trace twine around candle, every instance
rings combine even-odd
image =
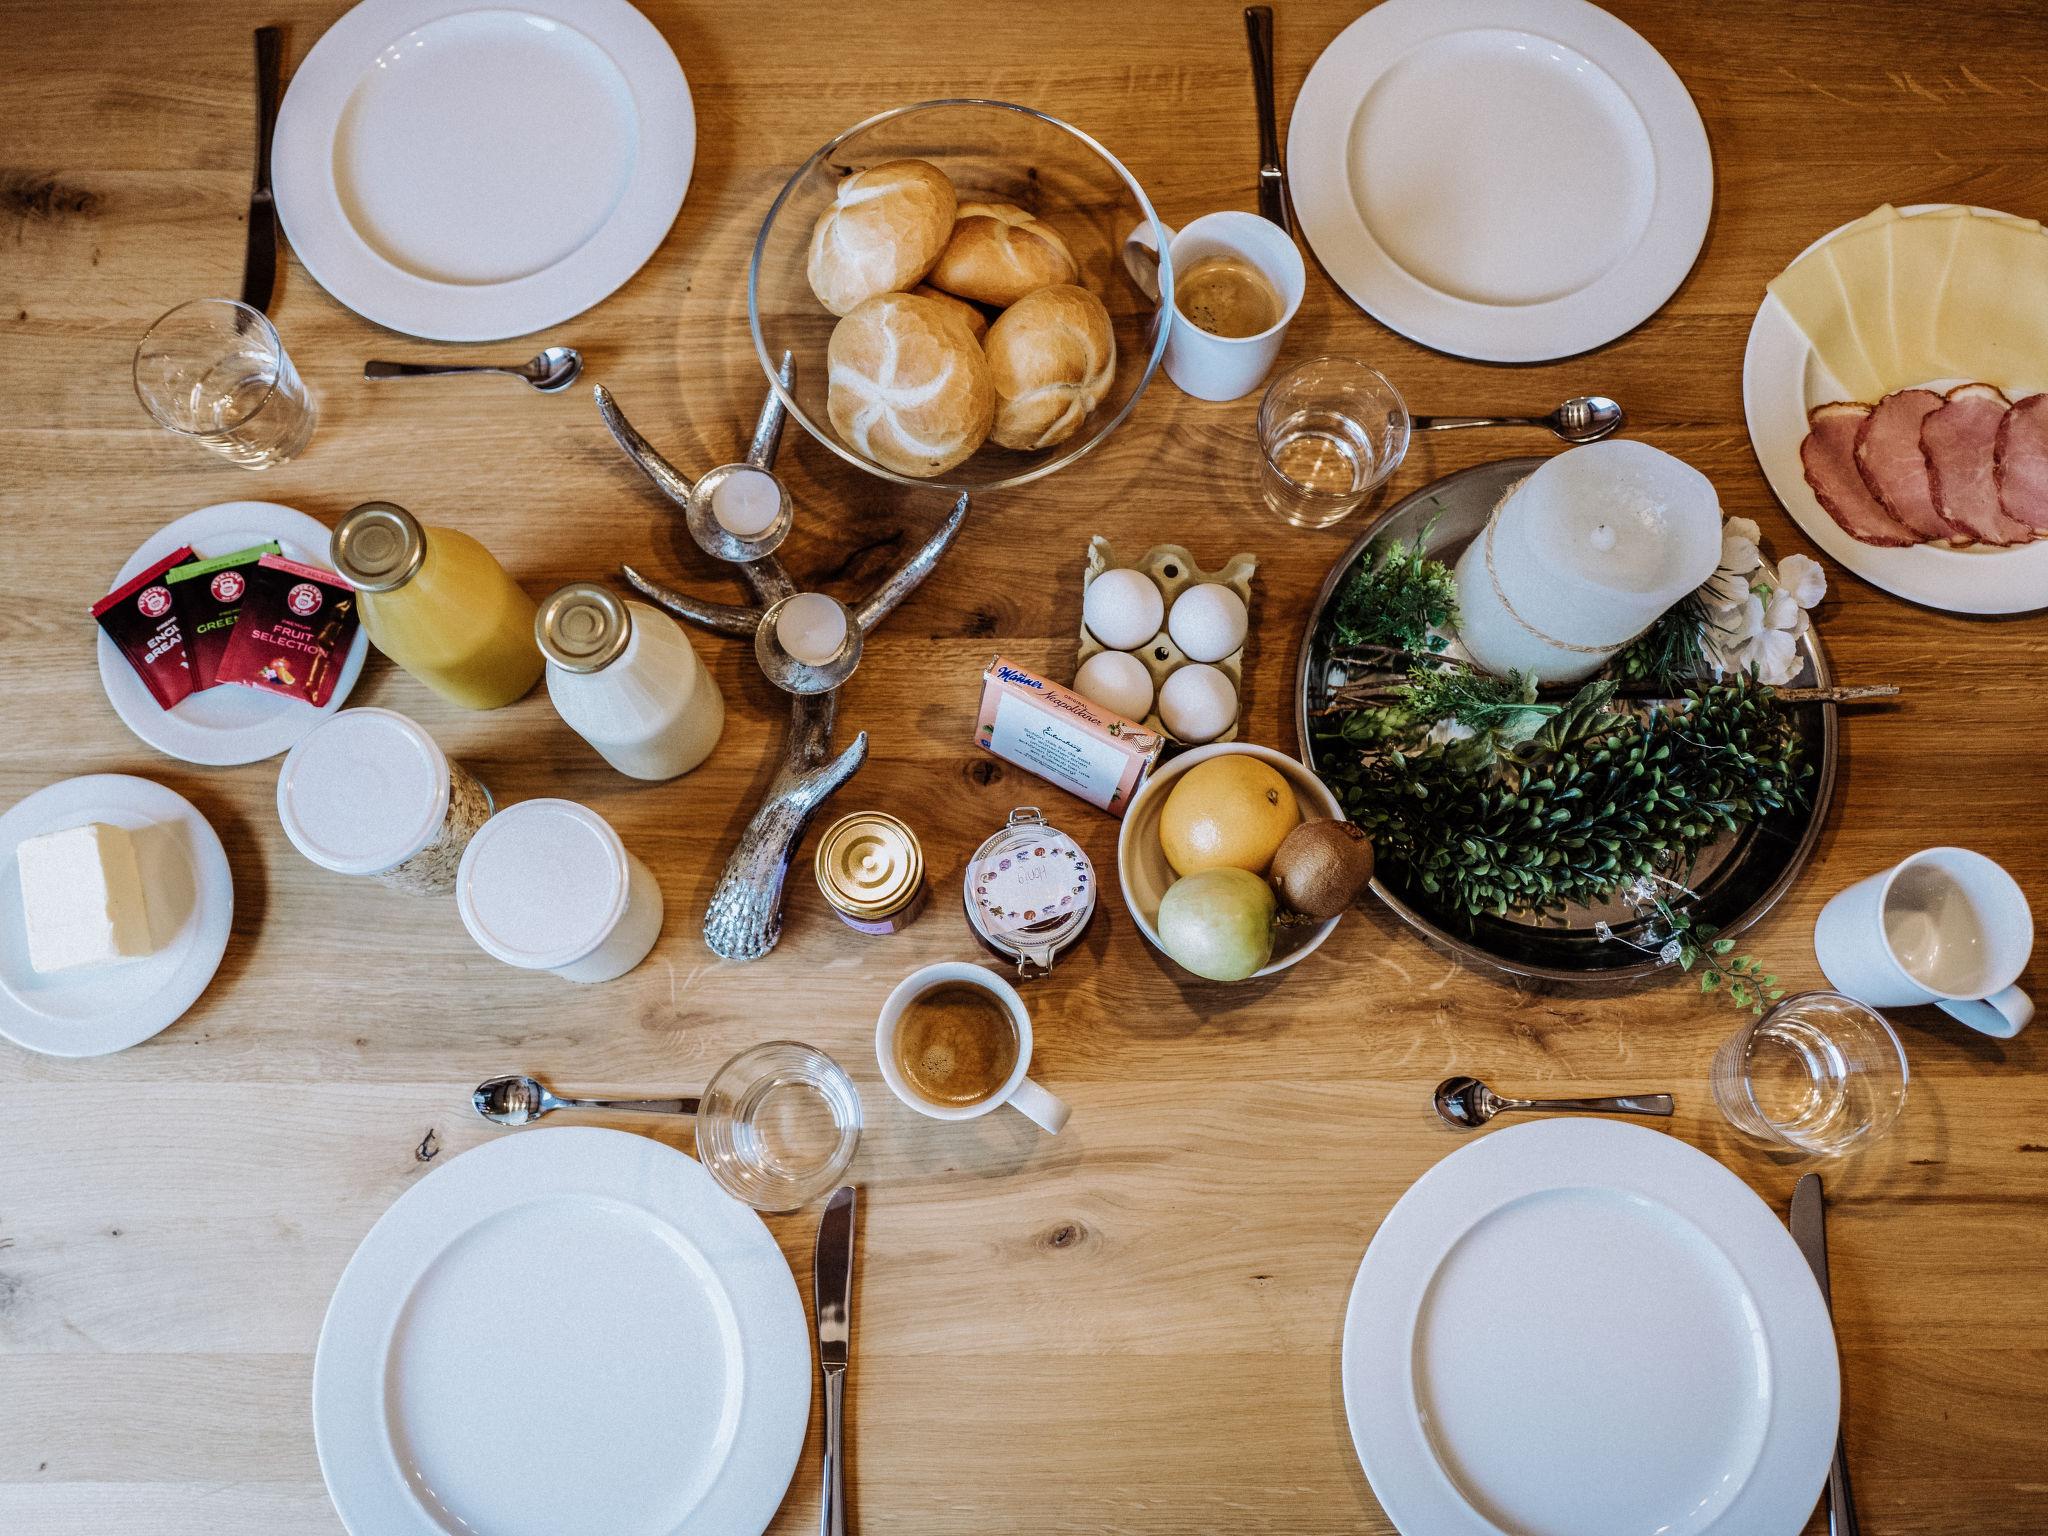
[[[1520,481],[1504,493],[1493,509],[1481,534],[1486,572],[1494,592],[1504,612],[1521,628],[1544,643],[1562,651],[1591,656],[1605,656],[1626,647],[1647,632],[1649,625],[1612,644],[1586,645],[1565,641],[1549,634],[1531,623],[1518,612],[1504,590],[1495,568],[1492,535],[1500,511],[1507,501],[1520,486]]]

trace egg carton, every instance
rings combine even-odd
[[[1107,538],[1097,535],[1090,542],[1082,592],[1105,570],[1129,567],[1147,572],[1161,589],[1169,617],[1175,600],[1190,586],[1213,583],[1231,588],[1247,606],[1247,641],[1252,631],[1252,580],[1258,561],[1251,553],[1238,553],[1216,571],[1203,570],[1184,546],[1159,544],[1134,559],[1120,558]],[[1157,693],[1170,674],[1190,661],[1163,628],[1144,645],[1131,653],[1145,665],[1153,680],[1155,706],[1141,723],[1174,745],[1182,744],[1166,727],[1156,708]],[[1243,673],[1244,645],[1214,665],[1228,677],[1238,697],[1238,719],[1242,720],[1245,706]],[[1106,649],[1087,629],[1085,619],[1081,622],[1076,668]],[[1238,720],[1214,741],[1218,743],[1234,741],[1239,737]]]

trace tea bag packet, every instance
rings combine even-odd
[[[226,651],[219,664],[217,680],[280,693],[320,707],[328,702],[358,625],[355,588],[335,573],[266,553],[246,571],[248,587]]]
[[[216,685],[220,661],[226,653],[248,585],[246,569],[266,554],[279,554],[279,546],[273,541],[229,554],[191,562],[170,569],[166,577],[187,655],[194,692],[208,689]]]
[[[195,690],[172,593],[164,578],[170,570],[193,560],[194,550],[182,545],[95,603],[90,613],[120,650],[161,708],[170,709]]]

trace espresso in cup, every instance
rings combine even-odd
[[[987,988],[966,981],[943,981],[912,998],[904,1010],[893,1040],[896,1070],[915,1093],[933,1103],[951,1108],[964,1108],[984,1102],[1006,1087],[1021,1054],[1018,1032],[1008,1006]]]
[[[1244,339],[1261,334],[1279,323],[1285,306],[1271,281],[1250,260],[1232,252],[1200,258],[1177,280],[1175,306],[1188,321],[1211,335],[1229,339]]]

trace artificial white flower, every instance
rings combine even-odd
[[[1724,528],[1719,564],[1721,570],[1747,576],[1757,571],[1761,563],[1761,554],[1754,523],[1746,520],[1732,520]],[[1747,532],[1737,530],[1736,521],[1747,522]]]
[[[1799,673],[1801,664],[1795,639],[1789,631],[1767,628],[1748,642],[1742,660],[1760,682],[1774,686],[1784,685]]]
[[[1781,588],[1791,595],[1801,609],[1811,609],[1821,601],[1827,590],[1826,571],[1814,560],[1801,554],[1790,554],[1778,563],[1777,571]]]
[[[1747,601],[1750,591],[1748,576],[1721,568],[1699,590],[1700,599],[1711,611],[1723,611],[1739,606]]]
[[[1769,630],[1792,631],[1802,616],[1801,606],[1792,593],[1781,586],[1772,592],[1765,609],[1764,624]]]

